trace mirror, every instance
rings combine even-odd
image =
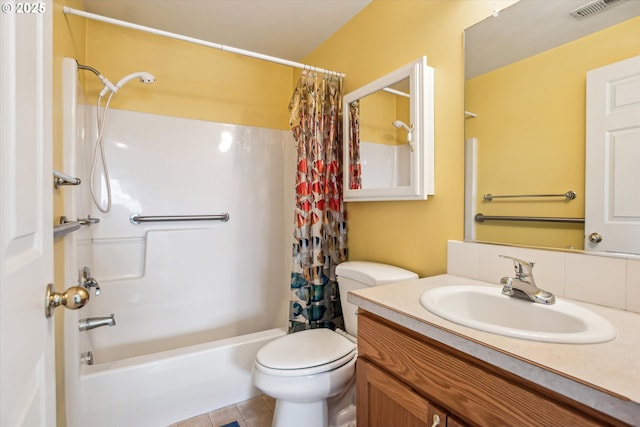
[[[502,219],[480,222],[474,220],[477,213],[497,217],[524,217],[585,220],[585,148],[586,72],[640,54],[638,43],[640,36],[640,1],[619,1],[587,17],[574,18],[570,13],[589,1],[563,0],[546,1],[521,0],[511,6],[465,30],[465,135],[466,141],[465,239],[504,244],[529,245],[552,248],[584,249],[584,224],[579,222],[554,222]],[[563,197],[570,191],[575,192],[576,198]],[[549,196],[499,198],[499,196]]]
[[[343,101],[344,151],[343,183],[345,201],[422,200],[434,194],[433,143],[433,68],[427,66],[425,56],[380,78],[344,96]]]

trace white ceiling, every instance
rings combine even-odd
[[[237,48],[293,61],[300,61],[341,27],[368,4],[372,0],[84,0],[85,11],[137,24]]]
[[[592,0],[522,0],[499,12],[497,17],[490,17],[465,30],[465,75],[467,79],[544,51],[640,15],[640,0],[627,0],[582,20],[577,20],[569,14],[572,10],[590,3]]]

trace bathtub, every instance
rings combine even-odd
[[[259,394],[251,383],[251,368],[257,351],[266,343],[285,334],[284,329],[272,329],[197,345],[110,362],[82,365],[80,372],[80,384],[84,398],[79,405],[82,409],[79,418],[73,421],[73,425],[99,427],[154,427],[165,426],[203,413],[248,399]]]
[[[82,239],[87,230],[82,230],[74,238],[82,253],[92,253],[111,260],[118,259],[110,252],[141,253],[143,268],[138,276],[131,278],[109,275],[110,268],[100,267],[100,262],[94,261],[92,273],[97,279],[101,288],[99,296],[91,288],[89,304],[77,311],[65,310],[68,373],[67,413],[69,427],[122,427],[163,426],[252,398],[259,393],[252,385],[251,368],[257,352],[266,343],[285,334],[285,321],[287,287],[273,292],[277,299],[254,298],[260,293],[242,288],[251,282],[253,287],[266,289],[287,282],[268,276],[260,278],[259,270],[230,268],[225,274],[216,262],[206,261],[211,252],[205,250],[208,242],[222,239],[218,228],[183,228],[148,231],[143,239],[121,245],[120,239],[109,241],[105,250],[103,239],[93,238]],[[114,313],[116,326],[105,326],[81,332],[78,326],[83,318],[108,316]],[[81,357],[92,352],[92,364]],[[170,245],[180,248],[187,247],[193,250],[169,250]],[[181,266],[182,270],[178,275],[174,264]]]
[[[81,272],[86,265],[102,290],[99,296],[91,288],[89,304],[77,311],[64,310],[64,396],[59,396],[59,405],[64,399],[68,427],[119,427],[162,426],[248,399],[259,393],[251,384],[251,367],[257,351],[266,343],[285,334],[288,313],[291,230],[294,203],[295,147],[290,132],[225,124],[111,109],[104,138],[114,197],[112,210],[104,215],[91,204],[88,188],[96,111],[92,100],[84,100],[78,83],[76,62],[65,58],[63,71],[64,115],[64,172],[82,178],[81,186],[64,189],[64,214],[70,218],[100,218],[100,222],[65,236],[65,280],[70,287],[81,280]],[[132,224],[129,219],[132,214],[154,215],[230,214],[229,222]],[[117,325],[79,332],[80,318],[109,316],[114,313]],[[90,351],[93,355],[93,365],[82,357]],[[117,96],[129,96],[124,89]]]

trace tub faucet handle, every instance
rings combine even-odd
[[[80,285],[84,287],[88,290],[93,287],[95,290],[95,296],[100,295],[101,291],[100,287],[97,281],[91,275],[91,271],[89,267],[85,266],[82,271],[82,277],[80,281]]]

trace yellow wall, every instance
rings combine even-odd
[[[62,11],[63,4],[71,7],[82,8],[82,0],[67,0],[63,2],[55,0],[53,14],[53,103],[53,133],[53,168],[63,172],[63,159],[62,155],[63,139],[62,106],[62,59],[67,56],[83,61],[85,53],[85,21],[68,21]],[[64,310],[55,310],[56,358],[57,426],[66,426],[65,399],[64,388],[65,384],[64,365]],[[73,285],[65,283],[64,268],[64,240],[58,238],[54,243],[54,281],[59,291]],[[64,192],[70,189],[64,187],[58,190],[54,190],[54,224],[64,213]]]
[[[156,83],[150,85],[138,83],[137,79],[128,83],[112,99],[111,107],[179,117],[277,129],[289,129],[288,106],[292,91],[292,68],[164,37],[94,21],[87,21],[87,48],[86,63],[97,69],[114,84],[124,76],[136,71],[146,71],[155,75]],[[103,86],[95,77],[87,80],[88,98],[93,101]],[[78,17],[71,17],[75,20],[84,20]]]
[[[427,64],[435,68],[435,195],[424,201],[364,202],[347,203],[349,258],[353,260],[368,260],[390,263],[410,269],[422,276],[435,275],[446,271],[447,240],[463,238],[464,178],[464,124],[463,29],[491,15],[494,9],[502,9],[514,1],[446,0],[414,1],[395,0],[391,1],[375,0],[306,58],[305,62],[345,73],[345,93],[350,92],[422,56],[427,55]]]
[[[640,16],[578,40],[469,80],[466,84],[466,109],[478,114],[477,118],[466,120],[466,137],[478,137],[478,190],[477,211],[489,215],[584,217],[585,171],[585,117],[586,71],[640,54]],[[559,225],[491,222],[477,225],[477,240],[508,243],[584,249],[584,227],[580,225]],[[562,199],[515,199],[507,201],[482,202],[482,194],[536,194],[563,193],[569,190],[577,191],[578,198],[569,202]]]
[[[403,128],[398,129],[392,126],[392,122],[396,120],[401,120],[405,123],[410,124],[410,103],[408,98],[382,91],[378,91],[360,99],[360,140],[366,142],[391,145],[401,145],[407,143],[407,131]]]
[[[366,142],[391,145],[396,145],[400,143],[397,140],[397,129],[392,126],[392,122],[397,119],[401,119],[408,123],[408,111],[398,118],[398,113],[402,112],[400,107],[397,102],[399,96],[385,92],[379,91],[365,97],[360,100],[360,107],[359,111],[360,115],[360,140]],[[406,144],[406,131],[404,131],[404,141]],[[409,106],[405,102],[404,106]]]

